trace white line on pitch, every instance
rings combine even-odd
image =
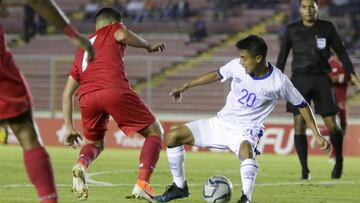
[[[255,186],[259,187],[278,186],[283,186],[302,185],[343,185],[360,184],[360,182],[358,181],[324,181],[316,182],[308,181],[304,182],[300,181],[302,182],[289,182],[269,183],[255,183]],[[106,184],[103,184],[99,181],[100,184],[89,184],[90,187],[133,187],[134,185],[135,184],[117,183],[113,183],[103,182]],[[31,184],[0,184],[0,188],[14,188],[31,187],[35,187]],[[57,187],[71,187],[71,185],[69,184],[57,184]],[[167,185],[163,184],[152,184],[152,186],[159,187],[164,187]],[[196,183],[192,184],[187,184],[190,186],[200,186],[204,185],[199,183]],[[232,185],[236,186],[241,186],[240,182]]]

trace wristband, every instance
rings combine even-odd
[[[73,38],[77,36],[78,34],[77,30],[76,29],[76,28],[71,25],[69,25],[69,24],[65,26],[63,30],[66,35],[71,38]]]

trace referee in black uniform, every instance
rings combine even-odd
[[[341,177],[343,166],[343,157],[342,153],[343,143],[343,132],[334,119],[338,110],[336,103],[331,80],[328,74],[331,70],[328,61],[330,54],[330,48],[334,49],[345,69],[351,76],[352,81],[360,90],[360,82],[349,59],[347,52],[334,26],[331,22],[318,19],[318,0],[299,0],[300,6],[299,10],[301,17],[300,21],[290,24],[286,28],[277,61],[277,67],[284,72],[286,61],[291,48],[293,54],[291,79],[294,85],[309,103],[313,100],[316,113],[321,115],[330,133],[330,139],[333,145],[336,156],[336,162],[331,174],[331,178],[338,179]],[[311,179],[310,172],[307,163],[307,153],[306,126],[304,118],[300,115],[298,109],[287,103],[287,112],[293,112],[294,116],[295,134],[294,138],[295,146],[302,168],[302,179]]]

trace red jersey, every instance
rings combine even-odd
[[[338,81],[334,83],[335,93],[336,99],[339,107],[341,108],[345,108],[346,95],[347,95],[348,82],[349,82],[351,77],[350,76],[348,73],[346,73],[341,62],[337,59],[335,57],[332,57],[329,59],[329,63],[332,69],[332,72],[329,73],[330,76],[338,76],[339,80]]]
[[[31,109],[31,103],[30,94],[28,88],[24,79],[19,70],[16,66],[13,59],[12,55],[5,45],[5,36],[3,28],[0,21],[0,119],[11,118],[17,116],[26,111]]]
[[[120,90],[125,89],[131,89],[128,79],[126,78],[124,62],[124,54],[126,45],[116,41],[114,34],[117,30],[127,28],[121,23],[116,23],[104,27],[98,30],[93,34],[88,37],[93,44],[96,53],[93,62],[87,63],[87,55],[83,49],[78,49],[74,61],[70,74],[80,85],[77,93],[79,98],[83,95],[98,90],[112,88],[116,88]]]

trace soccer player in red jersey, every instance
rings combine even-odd
[[[0,113],[0,124],[11,126],[10,127],[19,141],[24,153],[24,162],[26,171],[30,180],[36,188],[40,202],[43,203],[54,203],[58,202],[57,193],[51,163],[47,153],[43,146],[39,143],[36,131],[33,124],[31,94],[24,78],[17,67],[9,50],[5,45],[4,30],[0,22]],[[58,28],[64,30],[69,36],[75,44],[88,50],[90,56],[93,57],[94,51],[92,46],[89,40],[79,34],[69,23],[69,22],[55,3],[51,0],[38,0],[18,1],[14,0],[8,1],[4,0],[0,0],[1,14],[5,14],[4,10],[6,3],[18,3],[27,2],[37,12]]]
[[[161,149],[163,130],[159,122],[150,110],[137,95],[132,89],[126,76],[124,62],[124,54],[126,46],[141,48],[145,49],[149,52],[163,51],[165,48],[165,43],[151,43],[143,39],[127,29],[121,21],[122,14],[113,8],[105,7],[98,11],[95,18],[96,24],[96,31],[88,37],[96,49],[96,56],[92,63],[87,63],[87,54],[81,49],[77,51],[73,65],[68,77],[63,96],[63,110],[66,128],[66,140],[68,144],[74,147],[82,138],[75,128],[73,123],[72,114],[72,98],[76,89],[81,112],[83,131],[86,143],[81,149],[76,163],[73,169],[73,193],[81,200],[86,200],[88,197],[88,188],[85,179],[85,173],[91,162],[96,159],[104,148],[104,138],[110,116],[112,116],[120,129],[127,135],[138,133],[145,137],[145,141],[140,154],[140,164],[138,178],[132,193],[131,198],[143,199],[153,202],[154,192],[150,186],[149,181],[154,168],[158,160]]]

